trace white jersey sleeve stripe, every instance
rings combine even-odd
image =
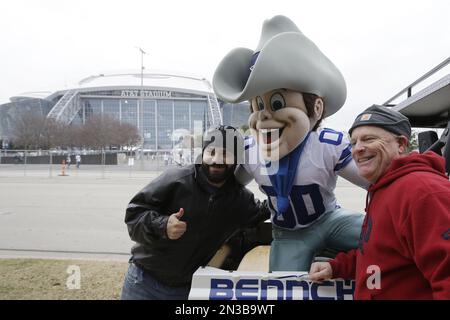
[[[351,144],[348,144],[347,146],[342,152],[338,162],[335,166],[334,169],[334,171],[338,171],[345,167],[352,159],[351,152],[352,148]]]
[[[339,161],[346,159],[347,157],[351,155],[352,147],[350,143],[349,143],[345,149],[343,150],[339,159]]]

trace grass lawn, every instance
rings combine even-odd
[[[53,300],[57,299],[65,300],[104,299],[119,299],[125,273],[128,267],[128,263],[109,261],[67,260],[35,259],[0,259],[0,300],[10,299],[14,300],[19,299],[28,299],[32,300],[37,299]],[[67,283],[71,288],[76,287],[79,283],[79,289],[68,289]],[[80,277],[77,279],[77,271],[79,270]]]

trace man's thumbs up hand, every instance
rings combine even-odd
[[[167,234],[169,239],[174,240],[178,239],[185,233],[187,225],[186,222],[180,221],[181,218],[184,214],[184,208],[179,208],[181,209],[177,212],[170,215],[168,220],[167,227]]]
[[[178,212],[174,214],[177,218],[179,220],[184,214],[184,209],[182,208],[180,208],[179,212]]]

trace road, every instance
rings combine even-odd
[[[37,165],[28,165],[25,172],[20,166],[2,165],[0,169],[0,257],[38,257],[100,259],[127,261],[133,243],[129,238],[124,221],[125,207],[133,195],[153,179],[159,175],[162,171],[131,171],[126,167],[108,167],[104,171],[98,166],[84,166],[79,170],[72,168],[67,171],[68,176],[59,176],[60,172],[54,167],[50,173],[48,167]],[[336,193],[341,205],[346,208],[362,211],[364,207],[365,191],[339,179]],[[264,197],[253,181],[249,187],[259,199]]]

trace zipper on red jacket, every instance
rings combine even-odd
[[[358,247],[361,254],[364,254],[364,248],[363,250],[365,240],[365,236],[367,231],[367,228],[370,217],[369,210],[370,202],[372,198],[372,194],[369,190],[366,195],[366,200],[365,211],[366,213],[361,229],[360,237],[358,243]]]
[[[367,215],[369,211],[369,209],[370,202],[372,198],[372,193],[369,188],[368,192],[367,190],[366,198],[365,211]]]

